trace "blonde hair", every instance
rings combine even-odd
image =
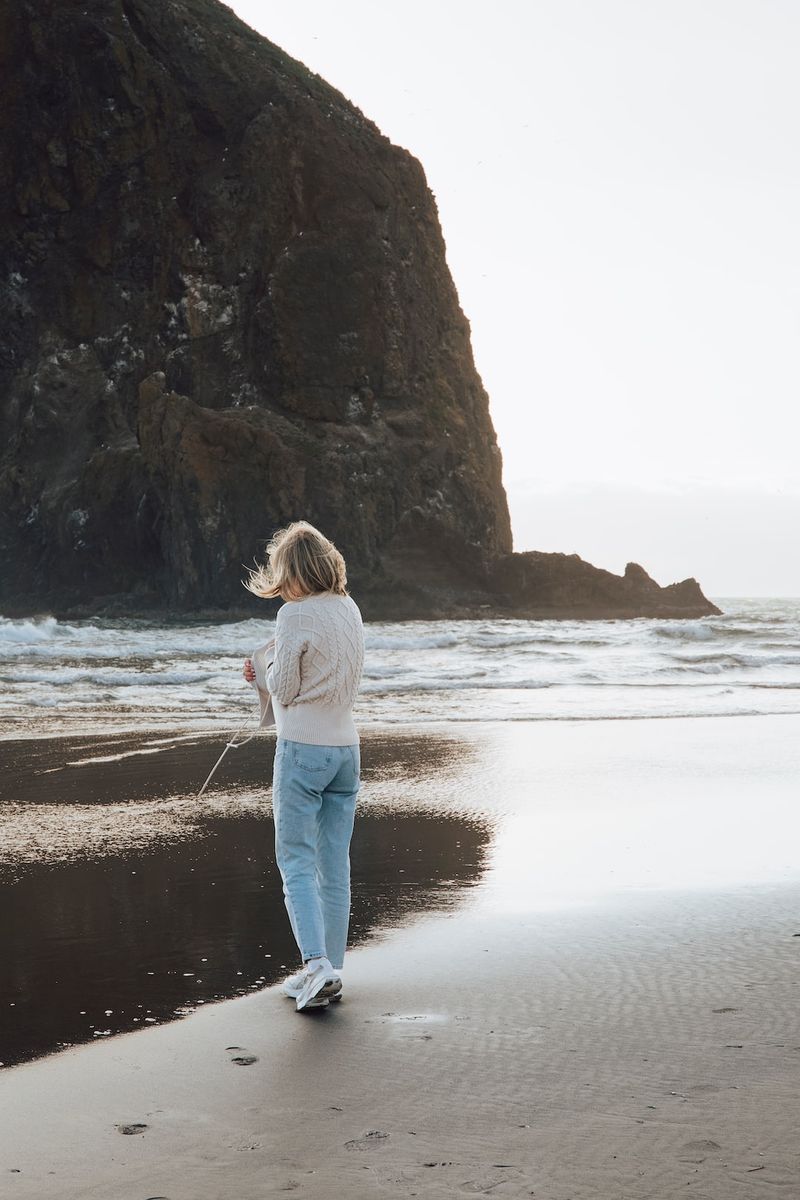
[[[255,569],[248,568],[249,578],[242,581],[244,586],[256,596],[270,599],[280,597],[287,601],[302,599],[317,592],[331,592],[342,595],[348,595],[345,560],[333,543],[307,521],[298,520],[275,532],[266,547],[267,564],[257,564]]]

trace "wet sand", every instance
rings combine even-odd
[[[228,757],[214,784],[199,803],[186,783],[198,788],[219,751],[220,738],[97,735],[0,742],[0,908],[6,916],[0,928],[0,1065],[8,1066],[69,1046],[179,1017],[204,1004],[270,985],[295,967],[298,956],[284,908],[281,882],[275,864],[270,788],[275,737],[265,737]],[[364,789],[351,851],[353,887],[350,945],[358,945],[418,913],[450,907],[482,877],[491,843],[491,817],[440,808],[424,800],[435,779],[446,785],[450,758],[463,767],[464,744],[452,737],[411,735],[403,738],[373,737],[364,747]]]
[[[797,1023],[800,889],[796,792],[800,719],[759,718],[489,726],[466,733],[419,782],[401,766],[376,774],[369,789],[385,812],[439,812],[495,821],[474,883],[443,911],[407,909],[400,928],[385,926],[348,953],[343,1002],[318,1013],[299,1015],[274,986],[201,1008],[177,1021],[72,1049],[0,1072],[4,1193],[18,1198],[251,1199],[293,1192],[303,1196],[535,1196],[552,1200],[694,1197],[716,1200],[798,1194],[797,1112],[800,1099],[800,1030]]]

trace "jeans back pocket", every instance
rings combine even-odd
[[[332,751],[326,746],[301,743],[295,742],[292,747],[292,762],[294,766],[307,771],[326,771],[332,763]]]

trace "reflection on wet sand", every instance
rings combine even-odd
[[[269,796],[274,739],[260,739],[227,760],[219,784],[197,804],[193,794],[218,750],[216,740],[194,735],[181,738],[67,738],[5,743],[0,802],[0,893],[6,917],[0,930],[0,1002],[5,1018],[0,1036],[0,1059],[6,1066],[71,1045],[180,1016],[198,1005],[270,985],[297,962],[274,858]],[[428,910],[450,906],[480,878],[488,853],[492,822],[477,813],[436,812],[437,782],[460,770],[471,748],[452,738],[379,735],[362,740],[362,791],[352,849],[353,886],[352,945]]]

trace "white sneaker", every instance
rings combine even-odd
[[[295,999],[299,995],[306,977],[306,969],[304,965],[300,970],[286,978],[281,984],[281,990],[287,997]]]
[[[280,985],[281,992],[289,998],[295,999],[299,996],[308,973],[305,966],[300,970],[286,978]],[[320,1007],[327,1006],[328,1000],[341,1001],[342,995],[340,977],[339,988],[331,995],[326,994],[321,997],[317,996],[306,1004],[305,1007]]]
[[[341,976],[326,957],[314,960],[313,966],[307,965],[305,969],[302,983],[296,997],[296,1005],[297,1011],[313,1006],[318,1006],[320,1001],[327,1002],[331,999],[338,996],[342,987]]]

